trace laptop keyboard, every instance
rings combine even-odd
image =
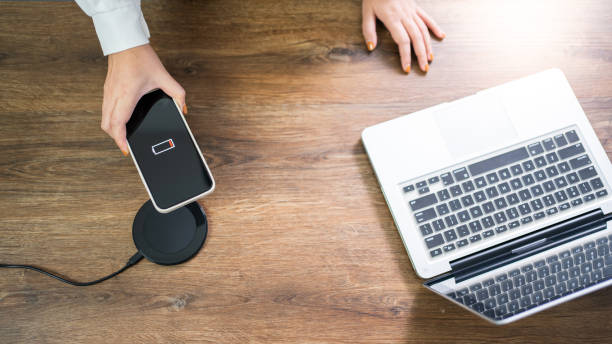
[[[612,235],[607,236],[600,236],[593,240],[535,261],[515,268],[506,273],[491,275],[481,281],[447,294],[447,296],[485,316],[494,320],[502,320],[607,280],[612,279]]]
[[[426,248],[432,258],[441,257],[467,248],[471,245],[518,229],[548,217],[553,217],[572,208],[579,207],[600,198],[606,197],[609,193],[576,130],[562,131],[532,140],[528,143],[512,147],[509,151],[468,164],[454,166],[433,175],[420,178],[416,181],[401,184],[400,186],[421,234]]]

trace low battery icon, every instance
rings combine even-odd
[[[172,139],[168,139],[152,146],[152,152],[156,155],[158,155],[169,150],[174,148],[176,146],[175,145]]]

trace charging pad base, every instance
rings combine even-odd
[[[167,214],[158,213],[149,199],[138,211],[133,223],[133,239],[136,247],[145,258],[154,263],[164,265],[172,265],[184,262],[193,257],[202,247],[206,239],[208,227],[206,216],[203,210],[196,201]]]

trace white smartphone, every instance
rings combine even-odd
[[[151,200],[156,210],[161,213],[168,213],[194,201],[212,192],[215,187],[215,182],[198,145],[180,109],[173,99],[160,90],[154,90],[141,98],[135,108],[131,118],[126,125],[127,139],[130,153]]]

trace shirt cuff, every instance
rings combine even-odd
[[[93,15],[93,21],[98,38],[105,56],[114,53],[149,43],[150,34],[147,25],[140,8],[136,6],[124,6],[108,12],[104,12]]]

